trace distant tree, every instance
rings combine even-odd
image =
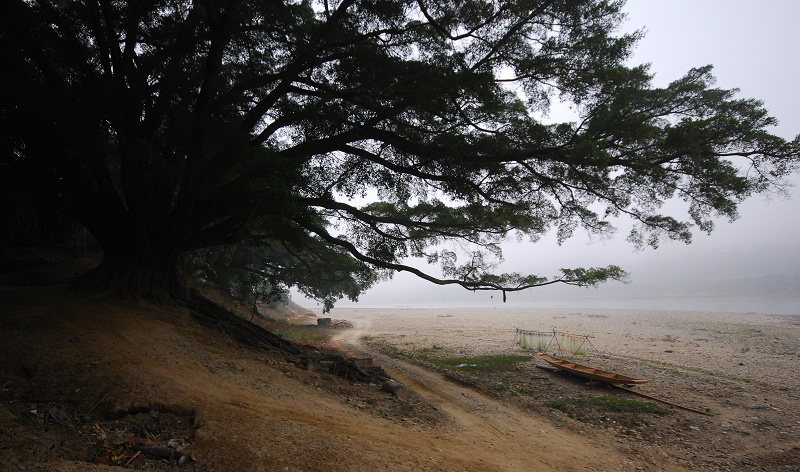
[[[0,132],[3,169],[13,169],[19,190],[30,190],[85,225],[103,249],[103,263],[79,280],[82,288],[160,298],[179,295],[178,261],[186,251],[240,243],[279,257],[256,260],[247,267],[286,285],[299,283],[320,299],[354,296],[395,271],[409,271],[438,284],[457,284],[469,289],[513,291],[555,282],[587,286],[626,275],[620,268],[570,269],[551,279],[531,275],[491,273],[503,239],[515,235],[535,241],[552,229],[562,242],[580,228],[601,236],[612,232],[611,218],[624,215],[633,219],[632,243],[656,247],[664,238],[690,241],[692,225],[711,232],[713,217],[736,218],[738,202],[752,194],[780,189],[783,177],[797,168],[799,141],[788,142],[766,131],[775,123],[759,101],[735,98],[735,91],[714,89],[710,66],[694,69],[665,88],[653,88],[647,66],[629,67],[624,64],[640,34],[615,34],[623,15],[621,1],[343,0],[155,0],[126,2],[105,0],[6,0],[0,20]],[[549,124],[543,120],[554,98],[570,104],[579,118],[574,122]],[[662,214],[661,205],[673,196],[689,202],[688,220]],[[404,264],[408,257],[422,257],[443,267],[440,277]],[[369,196],[368,203],[358,206],[352,201]]]

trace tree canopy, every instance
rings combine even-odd
[[[634,245],[655,247],[666,238],[690,242],[692,226],[711,232],[715,217],[737,218],[737,204],[748,196],[782,188],[783,178],[797,168],[800,139],[789,142],[768,132],[775,121],[758,100],[736,98],[736,91],[715,88],[710,65],[693,69],[664,88],[653,87],[647,66],[626,66],[640,33],[618,34],[624,2],[596,0],[379,0],[363,1],[181,0],[113,1],[8,0],[0,22],[0,51],[3,67],[0,85],[0,165],[20,191],[28,190],[83,224],[97,240],[105,256],[99,267],[79,279],[84,288],[150,297],[176,295],[179,260],[188,252],[227,245],[254,248],[245,267],[276,287],[295,286],[329,305],[342,296],[354,297],[394,271],[409,271],[438,284],[458,284],[468,289],[513,291],[556,282],[586,286],[626,276],[619,267],[565,269],[556,277],[493,273],[501,242],[512,235],[536,241],[550,230],[562,241],[580,229],[603,235],[613,232],[612,219],[623,215],[635,221],[629,239]],[[550,123],[546,114],[555,100],[570,104],[578,117],[574,122]],[[688,215],[663,215],[662,204],[673,197],[688,201]],[[441,265],[441,276],[406,265],[413,256]]]

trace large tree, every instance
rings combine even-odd
[[[80,280],[84,287],[159,298],[176,293],[178,261],[186,251],[234,243],[264,248],[254,269],[277,283],[297,284],[319,298],[356,295],[392,271],[407,270],[436,283],[456,283],[470,289],[516,290],[553,282],[588,285],[625,276],[618,267],[564,270],[552,280],[532,275],[491,273],[502,240],[512,234],[535,240],[552,229],[562,241],[580,227],[598,235],[612,232],[612,219],[625,214],[636,222],[629,238],[634,244],[656,246],[665,238],[690,241],[692,225],[709,232],[715,217],[736,218],[737,203],[754,193],[775,190],[797,165],[799,142],[789,143],[767,131],[775,122],[757,100],[735,98],[735,91],[714,89],[710,66],[694,69],[664,89],[653,88],[647,67],[625,65],[639,34],[617,34],[624,2],[591,0],[370,0],[142,0],[7,0],[0,16],[2,169],[15,175],[16,186],[40,193],[44,199],[84,224],[103,248],[103,263]],[[578,117],[574,122],[550,123],[544,119],[553,100],[569,103]],[[441,276],[404,265],[408,257],[423,257],[442,266]],[[663,215],[662,204],[675,196],[688,202],[688,216]]]

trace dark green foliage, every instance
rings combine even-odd
[[[607,396],[585,398],[562,398],[549,403],[550,407],[562,411],[570,417],[583,422],[594,423],[608,421],[609,415],[624,423],[633,424],[643,421],[645,415],[665,416],[673,413],[673,411],[653,403],[644,402],[633,400]]]
[[[766,131],[774,122],[757,100],[736,99],[733,91],[714,89],[710,67],[696,68],[664,89],[653,89],[647,67],[624,66],[639,34],[615,35],[623,2],[596,0],[558,1],[316,1],[288,2],[256,0],[115,2],[101,1],[8,0],[0,21],[0,169],[14,174],[13,192],[29,192],[83,224],[103,248],[104,262],[79,282],[85,288],[156,298],[179,293],[176,266],[187,251],[228,246],[206,252],[212,265],[230,256],[231,268],[215,275],[270,300],[293,284],[329,305],[342,296],[354,297],[394,271],[407,270],[438,284],[458,284],[468,289],[514,291],[556,282],[587,287],[626,276],[619,267],[566,269],[553,278],[520,274],[494,274],[502,240],[515,236],[536,240],[553,229],[561,242],[579,229],[605,236],[613,231],[610,219],[624,214],[636,222],[629,238],[634,244],[656,246],[664,239],[690,240],[692,225],[710,232],[714,216],[736,218],[737,203],[754,193],[781,190],[782,178],[797,167],[799,141],[788,143]],[[540,119],[554,97],[572,103],[580,116],[575,123],[547,124]],[[675,196],[689,202],[688,218],[660,213],[662,203]],[[441,277],[404,264],[411,255],[442,264]],[[360,206],[352,201],[362,196],[374,202]]]
[[[248,306],[255,308],[256,302],[275,304],[288,301],[288,289],[294,285],[303,293],[322,302],[324,312],[329,311],[336,300],[346,297],[356,301],[359,294],[376,281],[377,273],[340,251],[320,249],[319,256],[309,255],[302,259],[296,257],[289,246],[269,245],[263,241],[258,245],[253,243],[230,246],[220,246],[194,251],[186,255],[182,268],[190,277],[211,283],[226,290],[233,297]]]

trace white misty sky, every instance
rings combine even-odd
[[[772,132],[786,139],[793,139],[800,131],[800,87],[796,84],[800,73],[800,29],[796,26],[800,13],[800,3],[781,0],[673,0],[667,1],[629,0],[625,8],[629,16],[623,30],[646,29],[646,35],[637,47],[632,63],[651,63],[651,71],[656,74],[655,85],[663,86],[685,74],[690,68],[713,64],[718,87],[740,89],[739,98],[759,98],[780,124]],[[800,188],[794,188],[792,199],[753,197],[740,206],[740,217],[736,222],[719,221],[713,234],[695,233],[693,244],[668,243],[656,250],[636,251],[625,239],[624,221],[614,240],[590,242],[581,233],[559,247],[552,235],[535,244],[507,244],[505,251],[506,261],[499,270],[552,276],[562,267],[620,265],[632,274],[630,285],[606,284],[588,294],[583,289],[571,288],[577,296],[636,295],[637,290],[665,287],[659,295],[668,296],[670,286],[681,283],[702,286],[721,278],[791,274],[800,275],[800,252],[797,235],[800,222]],[[455,287],[438,287],[401,272],[392,281],[381,284],[362,296],[357,306],[412,305],[458,300],[480,300],[485,305],[489,292],[473,294]],[[522,297],[565,296],[563,291],[528,293]],[[353,306],[349,302],[341,301],[336,307]],[[303,297],[295,295],[294,299],[304,305]],[[800,176],[794,175],[792,181],[800,184]]]

